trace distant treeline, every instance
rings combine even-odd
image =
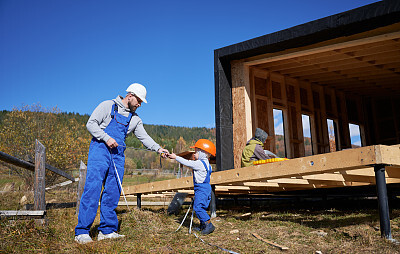
[[[189,149],[189,146],[193,145],[198,139],[203,138],[208,139],[215,143],[215,128],[197,127],[185,127],[162,125],[156,125],[144,124],[144,127],[148,134],[159,144],[170,151],[181,152],[182,150]],[[72,119],[78,124],[79,132],[82,133],[86,131],[86,124],[89,118],[87,114],[82,115],[78,113],[71,113],[59,112],[57,115],[57,119],[60,123],[67,122]],[[140,141],[131,133],[126,140],[126,145],[130,147],[140,148],[144,148]],[[0,112],[0,127],[4,120],[11,111],[4,110]]]

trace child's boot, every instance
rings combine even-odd
[[[205,226],[203,230],[201,232],[202,235],[206,235],[212,233],[215,229],[214,225],[212,224],[210,220],[206,222],[205,221]]]
[[[197,232],[201,232],[205,227],[205,223],[204,222],[200,222],[200,223],[199,227],[194,227],[193,230]]]

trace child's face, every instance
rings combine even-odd
[[[193,156],[194,158],[194,160],[198,160],[199,158],[199,154],[198,153],[199,149],[197,148],[195,148],[195,152]]]

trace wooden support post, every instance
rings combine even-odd
[[[216,202],[215,189],[215,185],[212,185],[211,195],[210,208],[211,218],[213,218],[217,217],[216,212]]]
[[[141,209],[141,195],[143,194],[139,193],[137,195],[137,208],[140,209]]]
[[[377,194],[379,207],[380,222],[381,236],[387,239],[391,240],[392,238],[390,224],[390,223],[388,200],[386,183],[385,174],[385,165],[379,164],[375,165],[374,164],[374,168],[376,181]]]
[[[77,196],[76,210],[75,214],[79,214],[79,210],[81,197],[83,193],[84,188],[86,179],[87,168],[85,164],[81,161],[80,166],[79,183],[78,185]]]
[[[45,193],[45,147],[37,140],[36,139],[35,150],[35,169],[34,190],[34,210],[46,210]]]

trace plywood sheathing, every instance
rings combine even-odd
[[[386,171],[387,183],[400,183],[400,146],[392,146],[376,145],[371,146],[312,156],[293,159],[285,161],[259,165],[250,167],[233,169],[224,171],[214,172],[211,176],[211,184],[216,186],[216,194],[254,194],[284,191],[351,186],[370,185],[375,183],[373,165],[378,164],[382,164],[386,165]],[[141,194],[159,193],[170,191],[176,191],[185,192],[193,189],[193,182],[191,177],[182,178],[125,187],[124,190],[126,194]]]

